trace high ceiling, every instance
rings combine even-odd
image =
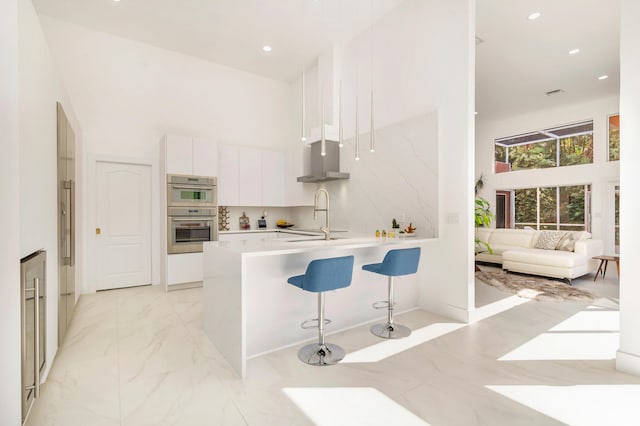
[[[289,81],[299,76],[300,70],[335,42],[348,40],[400,4],[402,0],[121,0],[32,0],[38,12],[90,28],[146,43],[279,80]],[[477,0],[477,36],[483,40],[476,48],[476,107],[479,119],[491,119],[617,94],[619,90],[619,0]],[[526,16],[536,11],[542,14],[538,20],[529,21]],[[267,44],[273,47],[272,53],[263,53],[262,46]],[[557,88],[564,92],[550,96],[544,93]],[[580,54],[569,55],[568,50],[580,47]],[[610,77],[605,80],[596,79],[605,73]]]
[[[565,104],[619,94],[619,1],[613,0],[477,0],[476,35],[483,40],[476,48],[476,107],[479,119],[492,119],[546,109]],[[540,18],[530,21],[527,17],[534,12],[541,12]],[[544,93],[561,88],[563,92],[549,96]],[[580,53],[569,55],[569,50],[580,48]],[[600,75],[609,75],[607,80],[597,80]]]
[[[175,51],[275,79],[288,81],[299,75],[303,66],[308,65],[322,52],[330,48],[333,43],[350,39],[404,0],[121,0],[32,0],[39,13],[115,35]],[[261,50],[264,45],[271,45],[273,49],[268,55]]]

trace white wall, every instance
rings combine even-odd
[[[19,425],[21,416],[20,390],[21,385],[20,368],[20,330],[18,326],[20,322],[19,259],[20,236],[19,199],[19,188],[13,183],[18,182],[19,177],[18,160],[19,156],[18,147],[18,9],[18,0],[8,0],[0,2],[0,79],[0,130],[2,137],[0,144],[0,184],[0,195],[3,201],[3,207],[0,211],[0,222],[12,225],[6,227],[0,242],[0,425]]]
[[[345,182],[333,182],[325,185],[335,199],[333,224],[372,233],[377,228],[390,227],[392,217],[405,213],[408,218],[423,217],[424,221],[419,230],[429,236],[438,235],[438,242],[425,247],[424,257],[429,279],[421,284],[421,307],[463,320],[469,319],[468,311],[473,309],[473,252],[470,242],[473,229],[472,205],[473,163],[474,30],[475,20],[474,2],[469,0],[407,0],[380,20],[370,29],[341,45],[339,63],[343,89],[345,147],[342,152],[343,171],[352,173],[352,178]],[[412,138],[412,144],[424,144],[404,161],[409,144],[395,140],[405,124],[425,116],[425,124],[419,138]],[[368,153],[371,87],[375,97],[375,129],[381,136],[376,144],[376,153]],[[361,140],[359,165],[354,163],[355,103],[356,93],[359,99],[359,117]],[[395,194],[389,184],[400,181],[410,176],[409,185],[421,202],[407,203],[404,186]],[[325,93],[325,101],[330,104],[333,100],[330,93]],[[299,137],[291,143],[300,151]],[[370,210],[384,205],[382,212]],[[425,164],[423,155],[432,155]],[[296,122],[296,136],[300,132]]]
[[[47,265],[46,269],[47,289],[46,294],[47,338],[46,351],[48,371],[58,346],[58,263],[57,224],[57,175],[56,78],[46,42],[42,33],[37,16],[30,0],[20,0],[19,6],[19,164],[20,212],[20,256],[24,257],[39,249],[44,249],[47,253]]]
[[[515,188],[592,184],[592,233],[595,238],[603,239],[606,252],[614,253],[613,206],[609,188],[620,179],[619,162],[608,162],[608,115],[619,113],[619,97],[615,96],[577,104],[566,105],[561,108],[551,109],[514,117],[506,117],[500,120],[485,122],[479,114],[476,120],[476,178],[482,174],[486,177],[484,186],[480,195],[485,198],[495,207],[495,190],[507,190]],[[594,160],[592,164],[548,169],[515,171],[495,174],[494,169],[494,139],[581,121],[593,118],[594,124]]]
[[[621,315],[620,334],[620,348],[617,354],[616,367],[620,370],[640,376],[640,292],[637,279],[640,275],[640,263],[636,261],[640,256],[640,249],[637,242],[640,237],[640,222],[638,218],[638,182],[640,182],[640,143],[640,81],[637,77],[640,73],[640,28],[637,23],[640,18],[640,3],[635,0],[621,0],[621,96],[620,100],[621,126],[621,203],[620,207],[621,237],[620,311]]]
[[[138,160],[153,165],[152,198],[154,202],[152,229],[158,229],[153,235],[160,235],[160,213],[165,206],[160,206],[159,148],[162,135],[166,133],[200,136],[215,142],[281,149],[289,142],[292,134],[290,115],[290,85],[187,56],[109,35],[47,17],[41,16],[45,33],[63,81],[81,123],[85,155],[83,184],[87,184],[92,168],[89,159],[101,158]],[[154,240],[152,259],[152,281],[158,284],[160,275],[159,242]],[[91,218],[84,216],[87,247],[94,235],[87,227]],[[88,272],[82,279],[84,293],[90,290]],[[86,201],[82,207],[83,212],[90,212]],[[91,189],[85,187],[84,198]]]

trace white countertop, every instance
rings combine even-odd
[[[228,234],[259,233],[278,232],[284,233],[299,234],[312,235],[316,234],[321,235],[322,233],[321,229],[303,228],[299,228],[290,227],[286,228],[267,228],[259,229],[255,228],[246,230],[234,229],[226,231],[219,231],[219,234],[223,235]],[[333,229],[332,227],[331,232],[348,232],[347,230],[339,229]]]
[[[412,237],[398,238],[381,238],[358,236],[349,236],[327,241],[323,239],[314,240],[290,241],[279,239],[262,239],[214,242],[206,242],[202,244],[222,248],[242,255],[253,256],[265,256],[307,252],[332,249],[351,249],[386,245],[384,246],[403,245],[417,245],[434,239],[427,238]]]

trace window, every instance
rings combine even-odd
[[[608,125],[608,141],[609,157],[609,161],[616,161],[620,160],[620,118],[619,114],[615,115],[609,116]]]
[[[590,231],[590,185],[532,188],[519,189],[515,190],[515,228],[523,228],[527,226],[540,230],[572,230],[576,231],[585,230]]]
[[[548,168],[593,163],[593,120],[570,125],[557,127],[535,132],[508,137],[495,140],[495,172],[499,173],[518,170]]]

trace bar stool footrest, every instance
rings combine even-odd
[[[372,304],[372,307],[375,309],[389,309],[390,305],[391,304],[387,301],[377,301]],[[392,305],[390,306],[395,306],[395,303]]]
[[[305,321],[300,325],[302,329],[307,329],[318,328],[319,324],[319,320],[320,319],[316,318],[314,319],[310,319]],[[324,325],[328,325],[332,322],[330,319],[324,319]],[[311,324],[313,325],[308,325]]]

